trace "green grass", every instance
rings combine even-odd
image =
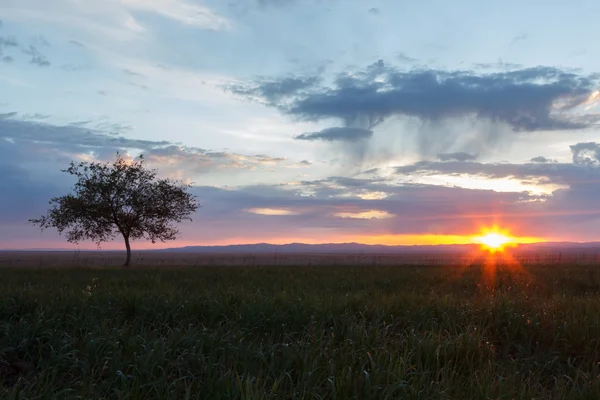
[[[177,269],[0,269],[0,399],[545,399],[600,399],[600,270],[593,267],[532,267],[524,271],[498,270],[493,285],[479,267],[366,267],[212,267]]]

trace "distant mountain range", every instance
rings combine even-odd
[[[313,254],[358,254],[362,253],[373,254],[440,253],[460,253],[479,248],[479,244],[421,245],[370,245],[358,243],[338,243],[316,244],[293,243],[280,245],[265,243],[258,243],[254,244],[245,244],[214,246],[190,246],[173,248],[133,250],[137,252],[176,252],[199,253],[267,253],[296,254],[300,253]],[[600,242],[542,242],[530,244],[518,244],[519,251],[533,251],[546,250],[565,251],[590,250],[600,252]],[[0,249],[0,251],[39,252],[51,252],[55,251],[66,252],[78,251],[77,249],[59,248],[34,248],[17,250]],[[85,250],[80,252],[98,251],[105,252],[119,252],[124,250]]]
[[[440,253],[463,252],[480,246],[476,244],[446,245],[401,245],[397,246],[379,245],[369,245],[357,243],[304,244],[298,243],[279,245],[264,243],[251,244],[228,245],[218,246],[190,246],[149,251],[213,253],[308,253],[316,254],[357,253],[385,254],[390,253],[410,253],[435,252]],[[577,243],[573,242],[543,242],[530,244],[518,244],[519,250],[561,249],[569,249],[573,250],[580,249],[600,249],[600,242]]]

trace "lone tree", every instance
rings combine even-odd
[[[92,240],[98,244],[112,239],[119,234],[124,238],[127,256],[124,266],[131,266],[131,252],[130,241],[143,238],[152,242],[174,240],[180,233],[173,224],[186,219],[191,221],[190,215],[197,210],[198,205],[195,197],[186,191],[191,186],[169,179],[157,179],[157,171],[145,169],[143,155],[136,161],[130,162],[117,153],[116,159],[112,164],[108,163],[83,162],[78,164],[71,162],[70,167],[63,171],[78,178],[73,190],[73,194],[52,198],[49,203],[51,207],[46,215],[29,221],[43,229],[54,227],[61,234],[66,231],[67,242],[77,243],[83,240]]]

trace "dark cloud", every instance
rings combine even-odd
[[[6,113],[0,113],[0,120],[11,118],[12,118],[18,115],[18,113],[16,112],[10,112]]]
[[[255,100],[264,100],[267,104],[276,105],[280,102],[291,96],[296,96],[303,91],[312,87],[319,83],[320,78],[315,76],[313,77],[289,77],[278,80],[261,79],[252,83],[241,83],[229,84],[224,88],[235,94],[251,98]]]
[[[282,113],[303,121],[340,120],[346,128],[358,128],[371,131],[386,121],[396,119],[396,123],[407,123],[406,128],[396,130],[398,136],[407,136],[416,141],[418,151],[425,156],[434,156],[449,149],[453,152],[483,153],[508,140],[513,133],[527,131],[574,130],[588,128],[600,119],[596,114],[585,114],[581,107],[589,102],[600,81],[600,76],[582,74],[549,67],[538,67],[497,72],[452,71],[429,69],[413,69],[406,71],[387,65],[381,60],[363,69],[340,74],[327,86],[318,76],[309,76],[278,79],[263,79],[250,83],[229,85],[228,90],[279,109]],[[377,160],[387,156],[372,145],[370,149],[348,148],[353,163],[362,163],[369,159]],[[390,132],[381,138],[389,143],[383,147],[393,146],[395,141]]]
[[[581,165],[600,165],[600,144],[593,142],[588,142],[586,143],[580,143],[570,146],[573,156],[573,163]]]
[[[531,159],[530,162],[537,163],[548,163],[555,162],[552,160],[542,156],[538,156]]]
[[[559,100],[566,100],[565,111],[586,101],[597,83],[589,78],[551,68],[532,68],[524,70],[477,75],[469,72],[452,72],[428,70],[401,72],[378,63],[371,66],[361,74],[340,76],[333,88],[325,88],[298,98],[286,112],[312,120],[335,117],[350,123],[365,115],[371,127],[394,115],[412,116],[427,121],[437,121],[448,118],[472,115],[507,124],[517,131],[525,131],[585,128],[584,124],[572,123],[552,114],[552,105]]]
[[[36,46],[32,45],[30,45],[28,49],[24,49],[23,52],[28,55],[31,56],[30,63],[33,64],[37,65],[40,67],[47,67],[51,65],[50,61],[46,58],[46,56],[40,53]]]
[[[458,162],[474,161],[478,158],[478,154],[472,154],[464,152],[457,152],[455,153],[441,153],[437,156],[439,160],[444,162],[447,161],[460,161]]]
[[[294,138],[298,140],[304,140],[313,141],[317,140],[328,141],[340,141],[355,142],[369,138],[374,134],[371,130],[359,128],[343,127],[333,127],[331,128],[327,128],[322,131],[297,135]]]
[[[368,129],[393,116],[415,117],[423,121],[438,121],[469,116],[506,124],[516,131],[529,131],[586,128],[587,124],[580,122],[571,122],[562,114],[586,102],[598,83],[596,78],[577,74],[550,67],[537,67],[513,71],[479,74],[468,71],[449,71],[416,69],[407,72],[388,66],[381,60],[360,71],[339,75],[332,86],[317,86],[318,77],[290,78],[279,80],[260,81],[231,88],[237,94],[260,97],[280,107],[285,113],[313,121],[330,118],[339,118],[350,126],[357,120],[364,120]],[[292,98],[288,103],[278,102],[283,97]]]
[[[39,113],[35,113],[31,114],[26,114],[22,116],[23,119],[28,120],[44,120],[50,118],[50,115],[43,114]]]

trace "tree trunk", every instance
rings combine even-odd
[[[131,249],[128,236],[124,235],[125,245],[126,245],[127,257],[125,262],[124,267],[129,267],[131,264]]]

